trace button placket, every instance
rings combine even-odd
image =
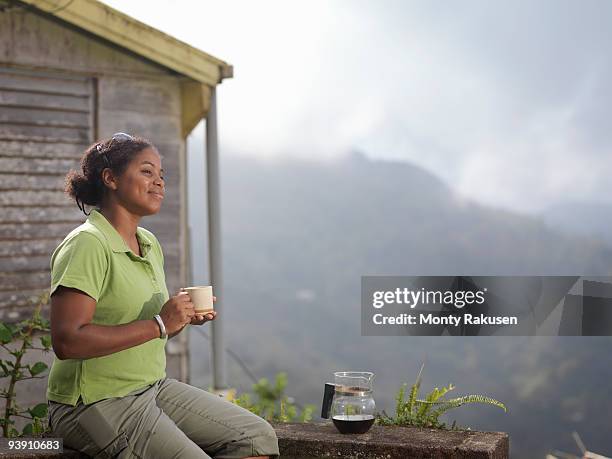
[[[142,261],[145,263],[145,266],[151,280],[153,287],[158,291],[159,287],[156,276],[151,263],[150,261],[146,259]]]

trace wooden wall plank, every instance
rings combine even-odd
[[[172,157],[170,158],[178,157],[181,150],[182,146],[181,142],[173,142],[168,139],[160,139],[156,137],[149,139],[153,143],[159,152],[162,157],[162,161],[166,157]],[[178,161],[174,162],[178,164]]]
[[[180,209],[180,202],[177,201],[173,202],[165,199],[159,213],[153,216],[146,217],[148,224],[152,226],[152,230],[155,234],[159,229],[158,225],[164,220],[176,220],[176,225],[164,225],[164,227],[174,228],[178,231],[180,223],[176,216]],[[163,235],[169,238],[168,242],[178,238],[178,235],[171,236],[169,232]]]
[[[49,288],[43,289],[26,290],[10,292],[0,292],[0,320],[7,320],[14,321],[21,320],[31,314],[31,307],[35,305],[40,295],[48,292]],[[9,313],[14,310],[14,314]]]
[[[171,217],[170,215],[164,215],[156,214],[158,215],[144,217],[141,221],[139,226],[143,227],[154,233],[159,240],[158,234],[168,236],[176,234],[180,227],[180,221]],[[178,245],[177,241],[174,242]]]
[[[47,255],[35,255],[37,256],[0,257],[0,272],[16,272],[31,271],[50,270],[50,257]]]
[[[89,142],[89,133],[88,129],[80,128],[72,128],[48,126],[44,126],[2,123],[0,126],[0,136],[7,138],[20,138],[25,140],[30,138],[43,139],[49,138],[51,139],[58,138],[65,139],[81,143]]]
[[[105,133],[109,136],[115,132],[127,132],[147,139],[156,144],[159,140],[176,138],[177,133],[180,128],[179,120],[176,116],[149,114],[143,112],[137,113],[127,110],[123,111],[119,110],[100,110],[100,132]],[[147,110],[156,110],[154,106],[149,106]]]
[[[57,190],[63,188],[65,181],[65,174],[45,175],[21,174],[8,174],[0,173],[0,191],[5,190]]]
[[[59,111],[57,110],[47,110],[39,108],[33,109],[29,107],[17,106],[19,107],[0,107],[0,123],[18,123],[22,124],[33,123],[43,124],[51,126],[64,127],[89,128],[90,124],[89,113]]]
[[[73,111],[89,113],[89,98],[81,96],[55,95],[53,94],[41,94],[4,89],[0,89],[0,106],[15,107],[25,106],[26,107],[38,107],[46,109],[60,109],[63,111]]]
[[[13,322],[17,322],[25,320],[31,317],[31,312],[33,308],[33,304],[29,306],[15,307],[7,307],[0,310],[0,320]],[[44,393],[46,386],[45,382],[42,383],[38,380],[31,380],[31,385],[37,384],[41,387],[31,389],[32,393],[39,394]],[[44,317],[49,318],[49,305],[44,305],[40,314]],[[49,367],[53,360],[53,354],[45,355],[42,360],[46,360]],[[34,404],[40,400],[40,396],[31,398],[32,402],[28,404]],[[26,404],[29,402],[21,401],[19,402]]]
[[[0,69],[0,88],[5,89],[39,91],[76,96],[90,96],[90,85],[88,79],[78,76],[66,74],[62,75],[54,74],[46,74],[42,71],[26,70],[17,70],[9,68]]]
[[[79,159],[82,155],[89,143],[44,143],[29,141],[20,141],[0,140],[0,157],[46,158],[67,159]]]
[[[180,124],[181,113],[180,88],[178,79],[171,81],[160,79],[142,79],[124,78],[112,76],[107,76],[99,80],[99,110],[104,111],[128,111],[144,115],[165,114],[174,116]]]
[[[24,272],[18,273],[12,272],[0,272],[0,291],[14,291],[40,289],[44,289],[49,288],[50,282],[50,274],[48,270],[33,272]]]
[[[21,208],[19,207],[0,207],[0,220],[4,223],[33,223],[46,224],[52,222],[81,222],[85,221],[86,217],[78,208],[75,201],[71,201],[66,204],[59,206],[34,206]]]
[[[59,238],[41,239],[24,241],[20,240],[16,241],[3,241],[0,245],[0,257],[9,257],[32,256],[46,255],[50,256],[55,249],[63,239],[63,236]]]
[[[70,143],[81,144],[82,142],[73,138],[63,138],[59,136],[47,137],[42,136],[24,135],[18,135],[15,134],[11,135],[0,135],[0,141],[11,141],[30,142],[45,143],[49,144],[60,143]]]
[[[43,190],[41,191],[3,191],[0,195],[0,206],[54,206],[69,205],[74,201],[62,191],[51,191]]]
[[[53,238],[64,238],[71,230],[80,225],[81,222],[66,222],[39,224],[38,222],[34,223],[7,223],[0,222],[0,240],[23,240],[52,237]]]
[[[0,157],[0,171],[7,173],[9,172],[13,173],[58,174],[65,174],[71,169],[76,169],[80,171],[80,162],[75,159],[48,159],[26,158],[13,157],[5,158]]]

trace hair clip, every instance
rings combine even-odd
[[[99,142],[96,146],[96,149],[98,153],[103,159],[107,168],[111,168],[112,169],[110,161],[106,153],[102,148]]]

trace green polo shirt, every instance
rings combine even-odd
[[[121,236],[103,215],[94,209],[86,222],[70,232],[53,253],[51,259],[51,295],[60,285],[81,290],[97,301],[92,323],[99,325],[118,325],[140,320],[152,319],[160,310],[169,297],[165,282],[162,249],[155,236],[144,228],[137,227],[137,236],[143,257],[138,256],[131,251]],[[55,356],[48,380],[47,399],[75,406],[80,396],[85,404],[112,397],[120,397],[165,377],[166,360],[164,347],[167,339],[153,339],[143,344],[105,356],[85,359],[72,359],[60,360]]]

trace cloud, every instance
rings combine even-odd
[[[612,35],[608,20],[612,14],[612,2],[601,0],[582,2],[563,0],[492,2],[484,0],[462,2],[389,0],[380,2],[350,0],[294,2],[270,1],[181,1],[173,9],[156,2],[106,0],[109,4],[235,65],[235,79],[224,82],[218,90],[221,147],[226,150],[265,157],[293,155],[314,158],[336,157],[356,148],[373,157],[409,160],[435,172],[464,195],[494,205],[534,211],[564,200],[606,201],[609,180],[604,172],[612,167],[610,124],[612,117],[612,62],[608,48]]]

